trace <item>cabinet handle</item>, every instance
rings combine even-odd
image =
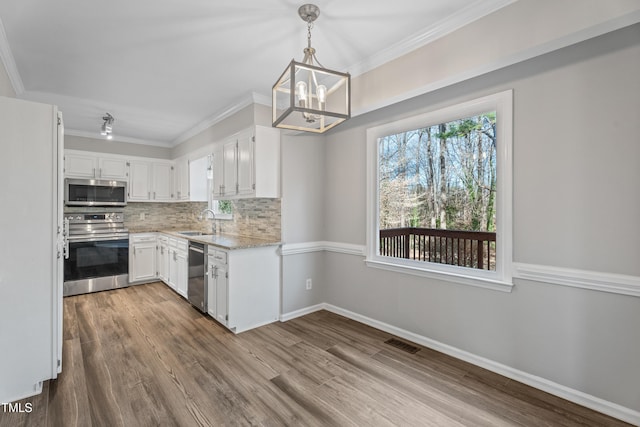
[[[148,192],[148,198],[150,201],[151,197],[151,192]]]
[[[155,201],[156,197],[156,193],[154,190],[153,194],[153,198]]]
[[[96,176],[96,168],[93,168],[93,175],[95,179]]]
[[[99,177],[102,177],[102,168],[100,168],[99,171]]]

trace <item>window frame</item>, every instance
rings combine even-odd
[[[501,291],[510,292],[513,286],[512,279],[512,250],[513,154],[513,90],[508,90],[385,123],[366,130],[367,177],[366,258],[366,266]],[[477,115],[489,111],[496,111],[496,132],[498,139],[496,150],[496,192],[496,270],[492,271],[379,255],[379,140],[387,136]]]

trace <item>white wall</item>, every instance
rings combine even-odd
[[[640,145],[637,140],[640,133],[640,24],[352,119],[326,137],[325,241],[365,245],[365,132],[368,127],[451,103],[513,88],[514,92],[514,261],[518,262],[640,277],[640,221],[640,199],[637,186],[640,181]],[[512,293],[504,293],[369,268],[360,256],[325,253],[325,302],[557,384],[597,398],[622,407],[640,422],[640,298],[517,279]]]

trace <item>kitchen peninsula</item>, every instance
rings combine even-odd
[[[160,280],[184,298],[188,298],[188,281],[195,275],[205,280],[206,305],[202,309],[232,332],[237,333],[276,321],[279,315],[280,256],[279,249],[281,242],[277,240],[248,236],[225,234],[208,235],[198,231],[152,230],[135,232],[130,234],[129,283],[134,284],[142,284]],[[204,264],[204,276],[189,259],[189,251],[190,241],[206,246]]]

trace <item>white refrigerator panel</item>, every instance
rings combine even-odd
[[[0,402],[9,402],[39,393],[44,380],[57,377],[61,344],[61,327],[62,305],[60,274],[63,258],[58,258],[60,217],[59,174],[58,113],[56,107],[9,98],[0,97],[0,194],[0,302]]]

